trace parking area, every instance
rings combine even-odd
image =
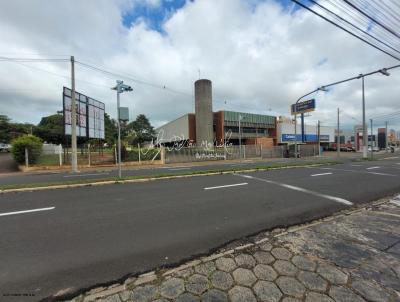
[[[0,173],[9,173],[16,172],[18,171],[18,167],[14,160],[13,159],[11,154],[6,152],[0,152]]]

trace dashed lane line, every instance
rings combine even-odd
[[[382,167],[379,166],[375,166],[366,168],[368,170],[378,169]]]
[[[55,207],[49,207],[45,208],[42,208],[26,210],[10,212],[2,213],[0,213],[0,216],[7,216],[21,214],[36,212],[43,211],[47,211],[55,209]]]
[[[204,188],[204,190],[209,190],[218,189],[232,187],[241,186],[248,185],[248,183],[239,183],[235,184],[223,185],[219,186],[209,187]]]
[[[325,173],[313,174],[312,173],[311,177],[324,176],[328,175],[332,175],[334,173],[330,172]]]
[[[353,205],[353,203],[345,199],[325,194],[319,193],[314,191],[299,187],[291,185],[270,180],[242,174],[235,174],[235,175],[246,178],[260,181],[280,186],[289,189],[305,193],[330,200],[347,205]]]
[[[347,172],[351,172],[367,174],[379,175],[384,176],[397,177],[398,175],[391,174],[387,173],[383,173],[373,172],[357,170],[343,169],[333,168],[323,167],[325,168],[320,168],[318,169],[328,170],[343,171]]]

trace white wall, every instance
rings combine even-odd
[[[277,142],[280,143],[287,143],[294,142],[295,127],[294,123],[286,122],[279,123],[278,121],[277,126]],[[335,138],[335,131],[334,127],[320,126],[320,135],[323,136],[329,135],[329,141],[325,141],[321,140],[321,142],[334,142]],[[305,125],[305,134],[312,135],[317,135],[318,131],[317,130],[317,126],[316,124],[314,125]],[[282,140],[282,134],[293,135],[293,141]],[[297,132],[298,138],[300,134],[301,136],[301,124],[297,124]],[[298,140],[299,142],[299,137]]]
[[[189,115],[187,114],[181,117],[180,117],[175,120],[168,123],[156,129],[157,134],[159,142],[161,143],[166,142],[171,142],[185,140],[189,139]]]

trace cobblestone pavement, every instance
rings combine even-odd
[[[355,211],[330,217],[307,225],[264,233],[255,238],[255,243],[251,243],[192,261],[173,269],[156,271],[129,279],[124,283],[106,288],[98,288],[71,300],[75,302],[99,301],[106,302],[156,302],[176,301],[181,302],[197,301],[212,302],[253,302],[257,301],[278,302],[321,302],[400,301],[400,196],[398,198]]]

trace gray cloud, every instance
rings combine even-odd
[[[129,29],[122,26],[122,13],[128,9],[134,9],[136,1],[19,1],[0,3],[0,34],[3,38],[0,42],[1,54],[41,53],[45,55],[74,55],[78,60],[130,75],[138,79],[176,89],[184,93],[177,93],[125,80],[134,87],[134,92],[122,95],[122,105],[131,107],[134,114],[145,113],[157,125],[193,110],[192,87],[200,69],[201,77],[212,79],[214,91],[214,108],[266,113],[270,111],[288,116],[290,105],[301,95],[319,86],[364,72],[395,64],[394,60],[380,53],[345,33],[302,10],[293,13],[272,0],[249,5],[243,0],[201,0],[190,2],[169,17],[163,26],[165,34],[150,29],[140,20]],[[63,85],[69,86],[69,63],[25,63],[63,76],[58,76],[11,63],[1,62],[0,75],[3,80],[0,86],[0,112],[9,114],[12,119],[20,121],[38,122],[42,116],[53,113],[61,108],[61,90]],[[360,80],[336,87],[326,94],[320,93],[316,94],[318,110],[309,118],[310,123],[320,119],[327,123],[335,123],[335,109],[340,106],[347,114],[361,119],[361,85]],[[366,79],[366,94],[369,116],[399,110],[396,88],[400,76],[398,71],[393,71],[390,77],[377,75]],[[115,82],[114,78],[77,66],[77,90],[105,102],[107,111],[114,117],[116,112],[115,93],[109,89]],[[356,121],[344,116],[349,124]],[[157,5],[159,1],[149,1],[150,5]],[[21,90],[21,84],[29,90]]]

